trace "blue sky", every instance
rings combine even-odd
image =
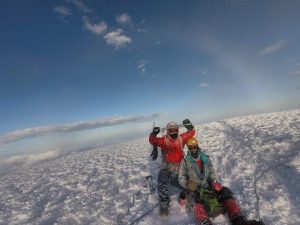
[[[147,117],[147,122],[132,122],[117,129],[139,134],[141,126],[146,131],[155,119],[161,127],[169,120],[181,121],[186,118],[196,121],[210,121],[231,116],[299,108],[300,80],[300,26],[299,1],[263,1],[259,0],[239,1],[128,1],[64,0],[42,1],[35,0],[21,1],[11,0],[0,2],[0,22],[2,31],[0,37],[0,135],[2,142],[2,151],[9,149],[18,149],[17,143],[6,144],[6,138],[19,132],[32,133],[32,128],[36,128],[36,132],[33,136],[38,136],[38,128],[68,125],[83,121],[83,123],[107,118],[124,117],[124,124],[128,115]],[[99,135],[106,135],[109,130],[99,129]],[[54,129],[52,134],[62,137],[61,133]],[[97,127],[85,129],[95,133]],[[163,116],[152,118],[153,112]],[[34,146],[35,139],[30,142]]]

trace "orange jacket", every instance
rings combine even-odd
[[[183,157],[183,148],[186,143],[187,140],[195,135],[195,130],[191,130],[181,134],[180,133],[181,139],[178,136],[175,140],[167,136],[161,137],[157,137],[151,133],[149,137],[149,141],[151,145],[156,145],[161,148],[164,154],[164,160],[168,163],[180,163]]]

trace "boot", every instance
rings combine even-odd
[[[205,220],[201,222],[200,225],[212,225],[212,224],[209,220]]]
[[[160,216],[168,216],[169,212],[169,205],[164,203],[161,203],[160,206]]]
[[[245,217],[241,215],[238,216],[233,219],[232,225],[264,225],[263,221],[249,220],[248,222]]]
[[[236,216],[232,221],[232,225],[246,225],[246,218],[244,216],[240,215]]]
[[[258,221],[254,220],[248,220],[250,221],[246,221],[246,225],[265,225],[262,220]]]

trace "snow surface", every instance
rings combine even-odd
[[[0,177],[0,224],[45,224],[94,224],[105,225],[126,224],[157,204],[157,193],[150,195],[145,176],[152,174],[155,186],[159,168],[160,160],[152,161],[150,157],[151,147],[148,142],[148,136],[141,139],[78,153],[74,153],[51,161],[37,164],[28,169],[18,170]],[[286,224],[293,225],[300,224],[300,153],[300,110],[281,112],[226,119],[221,121],[196,126],[196,136],[200,141],[200,145],[212,160],[222,183],[232,189],[245,215],[250,219],[258,219],[258,212],[266,224]],[[173,188],[171,192],[171,200],[170,216],[166,218],[161,218],[158,213],[158,207],[135,224],[144,225],[164,224],[169,225],[193,225],[197,224],[191,213],[180,207],[177,202],[177,190]],[[226,216],[221,215],[212,220],[214,224],[224,225],[228,223]]]

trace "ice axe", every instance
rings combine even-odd
[[[153,150],[152,148],[151,156],[153,160],[156,160],[158,156],[158,150],[157,145],[153,145]],[[155,125],[155,121],[153,124],[153,129]]]
[[[158,156],[158,149],[156,145],[153,145],[153,149],[151,155],[153,160],[156,160]]]

